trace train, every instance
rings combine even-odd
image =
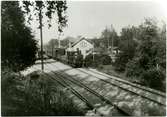
[[[83,60],[83,55],[82,55],[80,50],[79,52],[79,48],[77,51],[66,51],[66,49],[64,48],[55,48],[50,50],[46,50],[46,52],[45,52],[48,57],[51,58],[56,59],[54,60],[60,61],[64,63],[69,64],[71,66],[76,68],[84,66],[83,65],[84,59]]]

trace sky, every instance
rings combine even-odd
[[[72,36],[74,37],[81,36],[87,38],[99,37],[100,36],[102,31],[106,28],[111,28],[111,23],[118,34],[119,34],[122,28],[128,26],[128,25],[132,26],[133,25],[137,26],[144,22],[144,19],[148,17],[153,17],[157,19],[159,21],[166,21],[166,13],[164,7],[159,2],[147,1],[68,1],[67,3],[68,9],[67,8],[68,23],[67,21],[68,26],[64,29],[64,31],[60,37],[59,38],[62,39],[68,36]],[[52,26],[49,30],[46,21],[46,17],[44,17],[43,38],[44,43],[46,43],[51,39],[58,39],[57,25],[55,22],[52,22]],[[37,29],[38,25],[38,22],[33,22],[31,25],[33,31],[36,39],[39,40],[40,36],[39,29]]]

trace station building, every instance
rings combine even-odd
[[[84,59],[87,55],[88,55],[92,53],[93,53],[93,49],[94,47],[92,42],[84,38],[81,38],[81,39],[73,43],[69,42],[69,44],[66,50],[66,52],[75,51],[79,50],[83,56]]]

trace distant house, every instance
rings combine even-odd
[[[117,57],[115,56],[118,55],[120,52],[119,48],[114,46],[113,48],[111,47],[108,48],[108,54],[111,58],[114,63]]]
[[[76,43],[71,44],[73,43],[69,43],[69,45],[67,49],[66,48],[66,52],[71,51],[77,51],[77,50],[81,51],[81,55],[82,54],[84,58],[89,54],[93,52],[93,46],[92,42],[84,38],[80,39],[81,40],[74,42]]]
[[[119,53],[120,51],[118,47],[114,46],[115,47],[109,47],[108,50],[108,54],[113,54],[113,56]]]

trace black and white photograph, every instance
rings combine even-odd
[[[1,12],[1,90],[1,116],[109,116],[166,116],[166,41],[167,1],[163,0],[108,0],[104,1],[100,0],[23,0],[14,1],[0,0]]]

